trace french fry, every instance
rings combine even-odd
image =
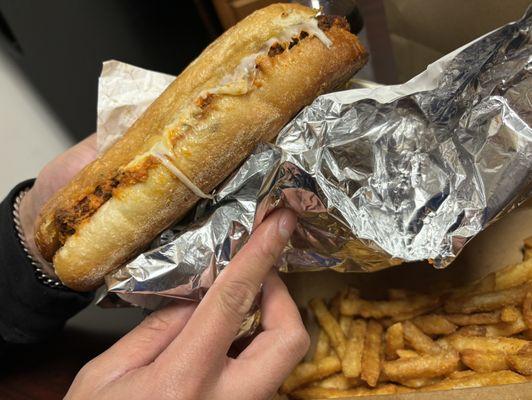
[[[301,386],[324,378],[340,371],[341,371],[341,363],[339,357],[327,357],[317,362],[307,362],[299,364],[285,380],[280,389],[281,393],[289,393]]]
[[[511,323],[515,322],[521,317],[522,317],[521,313],[517,307],[513,306],[506,306],[508,307],[504,307],[501,311],[501,320],[502,322]]]
[[[529,290],[526,295],[523,304],[523,318],[528,328],[528,329],[532,329],[532,290]]]
[[[464,326],[459,329],[455,332],[456,335],[469,336],[486,336],[486,333],[487,329],[485,325],[472,325],[468,326]]]
[[[330,341],[329,337],[326,332],[322,329],[320,329],[318,337],[315,351],[313,357],[313,361],[316,362],[326,357],[330,354]]]
[[[446,390],[484,386],[517,383],[526,382],[526,378],[511,371],[496,371],[498,372],[478,373],[472,374],[461,378],[451,379],[446,379],[439,383],[424,387],[423,390],[430,391]]]
[[[432,378],[445,376],[458,369],[460,359],[457,353],[453,351],[451,352],[444,352],[433,355],[424,355],[412,358],[405,358],[393,361],[387,361],[383,363],[383,371],[391,381],[400,382],[406,380],[422,378]]]
[[[396,352],[399,358],[402,359],[414,358],[422,356],[420,354],[413,350],[407,349],[398,349]]]
[[[473,336],[451,335],[447,339],[452,347],[457,351],[461,353],[466,350],[474,350],[492,352],[502,352],[506,354],[515,354],[526,347],[530,343],[526,340],[516,338],[498,337],[487,337]]]
[[[364,387],[344,390],[336,389],[331,389],[316,387],[311,387],[305,388],[295,391],[290,394],[292,398],[299,400],[329,399],[377,395],[393,394],[397,393],[397,389],[396,385],[390,384],[386,384],[384,385],[379,385],[378,387],[369,389]]]
[[[407,300],[377,301],[370,301],[357,298],[348,297],[343,299],[341,305],[340,310],[343,315],[351,316],[360,315],[365,318],[372,318],[379,319],[389,317],[393,317],[410,315],[415,316],[423,312],[429,311],[436,308],[440,305],[440,301],[438,297],[423,295],[418,295]]]
[[[333,316],[327,309],[323,300],[319,298],[316,298],[311,300],[309,304],[317,319],[321,327],[328,335],[332,346],[340,358],[342,357],[345,351],[346,339],[341,329],[339,324]]]
[[[349,333],[349,339],[347,343],[344,357],[342,360],[342,370],[345,376],[349,378],[356,378],[360,376],[362,367],[362,357],[365,345],[365,341],[367,328],[366,320],[358,319],[352,322]]]
[[[449,299],[457,299],[467,295],[468,296],[489,292],[495,290],[495,274],[491,273],[485,277],[470,284],[459,288],[454,288],[450,293]]]
[[[495,273],[495,290],[499,290],[506,289],[517,286],[522,285],[532,280],[532,260],[529,259],[518,264],[509,266]]]
[[[470,313],[496,310],[503,307],[522,303],[527,292],[531,287],[531,283],[526,283],[519,286],[497,291],[480,294],[465,298],[451,299],[446,302],[444,306],[446,312],[451,313]]]
[[[417,389],[437,383],[442,380],[439,378],[414,378],[416,379],[411,379],[402,381],[398,383],[409,388]]]
[[[343,296],[344,298],[345,292],[343,291],[339,291],[332,299],[330,303],[330,312],[332,316],[337,320],[340,314],[340,307]]]
[[[524,321],[522,313],[516,308],[515,311],[517,318],[515,321],[510,323],[502,322],[496,324],[490,325],[485,325],[486,333],[486,337],[509,336],[515,335],[524,331],[528,328]]]
[[[413,349],[421,353],[432,354],[436,354],[441,352],[442,348],[428,336],[421,331],[416,325],[409,321],[405,321],[402,325],[403,325],[403,330],[404,336],[406,343],[410,345]]]
[[[458,379],[470,376],[476,374],[476,372],[471,370],[463,370],[459,371],[455,371],[448,375],[448,378],[451,379]]]
[[[404,349],[405,345],[404,340],[402,323],[398,322],[388,328],[385,335],[385,354],[387,359],[392,360],[398,358],[397,350]]]
[[[346,338],[348,337],[350,328],[352,322],[352,318],[347,316],[340,315],[338,322],[339,322],[340,327]]]
[[[383,328],[376,320],[370,320],[367,326],[363,352],[362,355],[362,362],[361,377],[369,386],[374,387],[377,385],[381,369],[381,340]]]
[[[528,261],[526,260],[532,259],[532,236],[525,239],[524,238],[523,261]]]
[[[461,361],[469,368],[477,372],[492,372],[509,369],[506,360],[506,354],[502,352],[490,352],[475,350],[464,350],[461,354]]]
[[[314,383],[313,386],[317,386],[323,388],[335,389],[339,389],[343,390],[348,389],[354,386],[351,380],[345,377],[342,373],[338,373],[322,380]]]
[[[508,364],[512,370],[519,373],[523,375],[530,376],[532,375],[532,353],[526,353],[524,354],[512,354],[507,356],[507,360]]]
[[[452,323],[459,326],[476,325],[493,324],[497,323],[501,321],[500,311],[494,311],[490,312],[469,314],[446,314],[444,317]]]
[[[444,335],[449,334],[457,330],[457,326],[441,315],[435,314],[429,314],[415,317],[412,321],[421,331],[427,335]]]

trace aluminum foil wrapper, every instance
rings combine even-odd
[[[106,278],[107,292],[102,304],[133,304],[154,309],[173,298],[200,299],[219,273],[246,242],[254,228],[272,211],[281,207],[292,208],[298,215],[298,227],[277,264],[281,271],[290,272],[332,269],[343,272],[371,272],[404,262],[430,260],[438,269],[452,262],[469,240],[502,214],[529,196],[532,179],[532,123],[531,35],[532,15],[530,11],[519,21],[505,26],[461,48],[429,66],[425,72],[403,85],[342,91],[319,97],[282,130],[274,144],[262,144],[218,190],[213,201],[201,201],[185,222],[166,231],[153,244],[151,248]]]

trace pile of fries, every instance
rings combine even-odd
[[[349,288],[337,294],[328,305],[320,298],[311,299],[309,305],[320,327],[315,349],[310,359],[298,365],[279,390],[294,399],[321,399],[410,392],[415,391],[431,391],[525,382],[532,379],[532,237],[525,240],[524,262],[509,266],[470,285],[453,290],[429,295],[394,289],[388,290],[388,300],[380,301],[363,300],[356,289]]]

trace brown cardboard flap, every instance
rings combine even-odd
[[[532,235],[532,199],[483,231],[468,244],[456,260],[446,269],[438,270],[426,263],[411,263],[373,273],[338,273],[333,271],[285,274],[283,278],[302,314],[303,319],[314,339],[317,328],[306,307],[309,300],[314,297],[330,298],[340,289],[348,285],[359,288],[363,297],[372,298],[385,297],[387,288],[403,288],[429,292],[442,287],[455,287],[465,284],[511,264],[522,261],[523,239]],[[532,383],[527,383],[470,389],[455,390],[442,392],[413,393],[397,395],[360,397],[355,399],[375,399],[384,398],[425,400],[450,399],[514,400],[521,399],[532,399]]]
[[[398,82],[406,81],[425,69],[427,65],[444,55],[486,33],[507,23],[519,19],[524,13],[530,2],[529,0],[467,0],[383,0],[386,13],[387,23],[397,68]]]

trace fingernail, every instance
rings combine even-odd
[[[295,228],[296,220],[295,215],[291,212],[287,210],[281,212],[284,214],[279,218],[278,224],[279,234],[284,240],[288,240]]]

